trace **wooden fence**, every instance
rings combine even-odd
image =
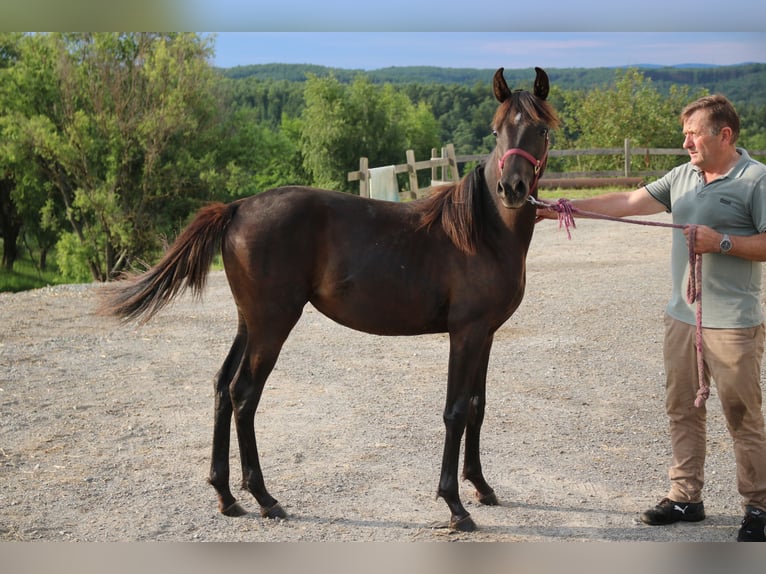
[[[413,199],[422,195],[418,182],[417,172],[426,169],[431,169],[431,183],[429,187],[443,183],[458,181],[460,177],[458,163],[465,163],[472,160],[456,157],[453,143],[448,145],[441,149],[441,154],[437,156],[437,151],[433,149],[431,158],[427,160],[417,161],[413,150],[406,150],[406,163],[393,166],[395,174],[407,173],[410,189],[400,192],[401,199]],[[363,156],[360,160],[359,170],[347,173],[347,181],[359,181],[359,195],[363,197],[370,197],[370,169],[367,158]]]
[[[548,188],[599,187],[636,187],[649,178],[662,176],[668,170],[631,170],[631,159],[637,156],[646,158],[649,165],[651,156],[688,156],[688,152],[680,148],[651,148],[631,146],[629,139],[625,139],[623,148],[579,149],[549,150],[549,158],[578,156],[619,155],[623,156],[623,168],[618,170],[553,172],[546,170],[539,187]],[[459,167],[465,163],[483,161],[487,154],[456,156],[453,144],[449,144],[439,151],[433,150],[429,160],[416,161],[414,151],[406,150],[406,163],[393,166],[395,174],[408,173],[409,188],[399,193],[402,199],[421,197],[428,187],[445,183],[458,181],[460,177]],[[348,172],[348,181],[359,181],[359,195],[370,197],[370,169],[367,157],[361,157],[358,171]],[[418,186],[417,171],[431,169],[431,184],[422,190]],[[766,150],[749,151],[751,156],[766,156]]]

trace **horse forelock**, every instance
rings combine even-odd
[[[527,91],[514,91],[509,98],[502,103],[497,109],[493,119],[493,128],[497,129],[503,124],[510,121],[513,125],[517,123],[514,118],[520,114],[522,122],[544,124],[553,129],[559,127],[560,121],[553,107],[550,103],[535,96]]]

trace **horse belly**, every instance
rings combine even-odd
[[[340,324],[364,332],[381,335],[413,335],[446,331],[446,295],[440,295],[441,288],[428,289],[420,283],[416,283],[390,274],[380,274],[375,277],[362,277],[349,275],[315,291],[310,301],[319,311]]]

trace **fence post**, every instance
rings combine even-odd
[[[451,178],[453,182],[457,183],[460,177],[455,152],[454,144],[448,143],[446,147],[446,156],[448,159],[449,168],[451,173]],[[442,168],[442,178],[445,179],[444,174],[444,168]],[[444,148],[442,151],[442,158],[445,154]]]
[[[368,157],[360,157],[359,168],[360,174],[359,193],[360,197],[369,197],[369,180]]]
[[[631,160],[631,156],[630,139],[626,138],[624,141],[624,176],[629,178],[630,174]]]
[[[414,150],[406,150],[407,172],[409,177],[410,189],[411,194],[415,197],[417,197],[418,189],[418,184],[417,171],[415,167],[415,159]]]

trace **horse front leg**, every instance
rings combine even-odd
[[[498,500],[493,489],[489,486],[484,477],[480,460],[480,435],[485,413],[486,397],[486,381],[489,359],[493,339],[491,335],[487,340],[482,351],[481,362],[479,366],[475,383],[469,402],[465,438],[465,451],[463,473],[463,478],[470,481],[476,489],[476,495],[479,502],[486,505],[498,505]]]
[[[466,428],[469,412],[470,396],[480,364],[485,336],[470,332],[450,333],[450,354],[448,372],[447,397],[443,417],[445,428],[445,440],[438,494],[447,504],[451,512],[450,529],[462,531],[472,531],[476,529],[476,525],[464,507],[459,497],[458,468],[461,439]]]

